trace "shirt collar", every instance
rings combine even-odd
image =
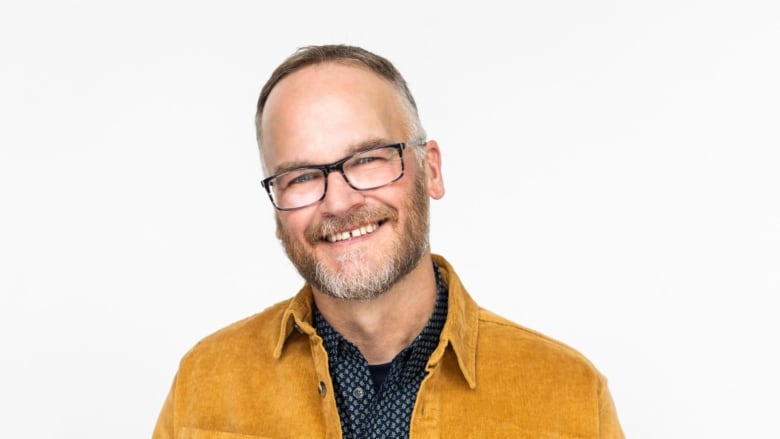
[[[456,357],[461,373],[471,389],[476,388],[476,353],[479,315],[480,309],[469,295],[452,267],[443,257],[433,254],[433,261],[438,267],[443,282],[448,290],[447,319],[441,331],[439,344],[431,355],[428,364],[429,370],[435,366],[451,351]],[[280,331],[273,353],[274,358],[279,358],[286,342],[293,331],[312,337],[318,337],[313,324],[313,295],[310,285],[306,284],[289,303],[282,316]]]
[[[433,262],[433,268],[436,280],[437,292],[434,308],[426,324],[422,330],[413,340],[409,346],[404,349],[394,358],[392,362],[400,362],[405,365],[407,359],[411,356],[422,360],[414,362],[420,365],[419,369],[421,373],[432,352],[440,341],[440,335],[447,317],[448,295],[447,286],[442,280],[438,266]],[[323,340],[323,344],[331,363],[338,361],[343,350],[342,344],[352,345],[342,335],[335,330],[319,311],[315,302],[312,306],[313,316],[313,325],[317,333]],[[415,371],[406,371],[413,376],[408,377],[413,378]]]

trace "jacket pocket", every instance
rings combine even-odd
[[[213,430],[207,430],[188,427],[184,427],[176,434],[176,439],[275,439],[265,436],[259,436],[233,433]]]

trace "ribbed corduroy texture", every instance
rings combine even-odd
[[[623,438],[605,380],[586,358],[567,346],[480,309],[467,293],[451,266],[441,257],[433,256],[449,289],[449,314],[438,346],[428,362],[429,373],[421,385],[412,416],[410,438]],[[153,439],[341,438],[341,428],[328,369],[327,354],[312,325],[312,290],[306,285],[297,296],[207,337],[185,355],[154,432]]]

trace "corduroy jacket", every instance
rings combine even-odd
[[[438,344],[427,365],[428,373],[420,387],[410,425],[410,438],[622,438],[623,434],[604,378],[585,357],[565,345],[506,320],[478,307],[468,294],[452,268],[441,256],[433,256],[449,289],[448,316]],[[312,324],[312,290],[307,284],[295,297],[221,330],[199,342],[183,358],[153,434],[156,439],[341,438],[341,429],[324,347]]]

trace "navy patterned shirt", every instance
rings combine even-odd
[[[329,367],[344,438],[356,439],[371,438],[408,438],[411,417],[419,387],[426,374],[425,367],[430,356],[438,344],[441,331],[446,320],[448,291],[441,278],[437,264],[433,264],[437,287],[437,296],[434,310],[426,326],[410,345],[398,354],[389,365],[370,366],[356,346],[345,339],[331,326],[314,306],[314,324],[328,354]]]

